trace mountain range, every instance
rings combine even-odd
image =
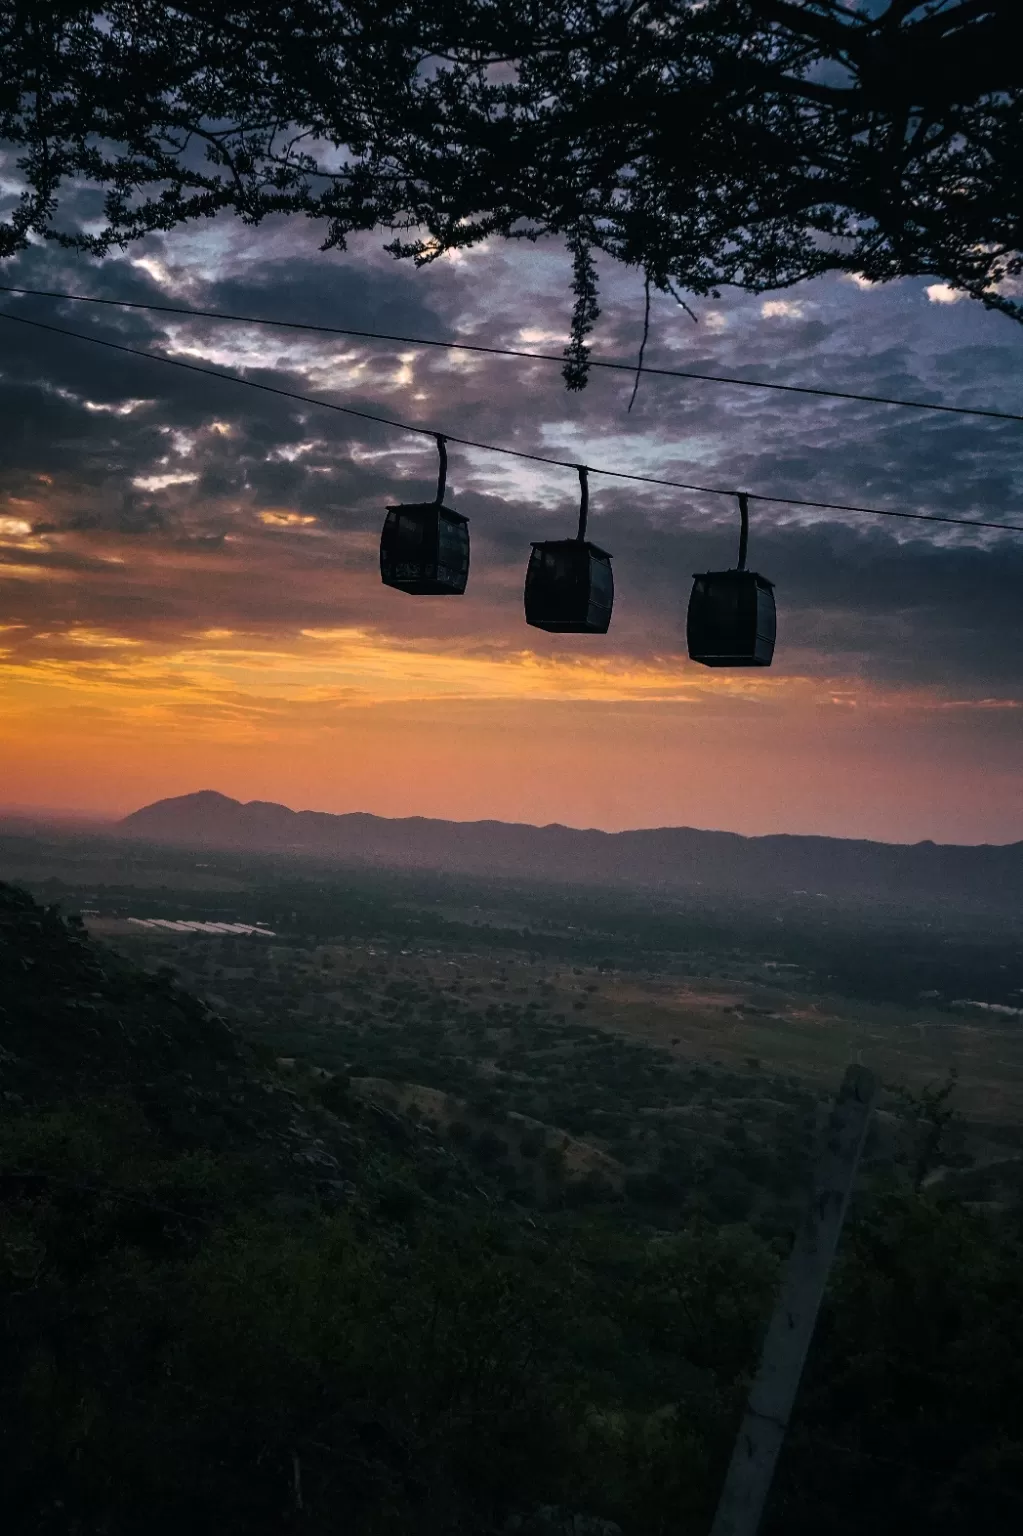
[[[537,826],[496,821],[458,822],[420,818],[389,819],[365,813],[335,814],[292,810],[275,802],[241,802],[212,790],[155,801],[116,823],[116,835],[150,843],[197,849],[304,856],[341,864],[582,885],[621,886],[671,892],[739,893],[754,897],[800,894],[892,901],[947,901],[998,908],[1007,917],[1023,900],[1023,844],[969,846],[923,843],[904,845],[813,836],[775,835],[756,837],[684,827],[666,827],[612,833],[558,825]]]

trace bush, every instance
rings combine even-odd
[[[505,1140],[486,1127],[475,1139],[473,1145],[476,1154],[485,1165],[505,1160],[508,1155],[508,1148]]]

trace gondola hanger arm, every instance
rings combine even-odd
[[[438,506],[443,504],[446,487],[447,465],[447,458],[446,437],[442,434],[435,434],[439,457],[438,484],[435,501]]]
[[[588,470],[586,466],[579,465],[577,469],[580,483],[580,507],[577,539],[581,542],[586,539],[589,494],[588,481]]]
[[[745,570],[747,557],[749,528],[749,510],[748,506],[749,498],[748,493],[740,492],[737,495],[740,513],[740,534],[737,569],[741,571]]]

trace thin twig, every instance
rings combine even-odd
[[[649,333],[650,315],[650,279],[647,273],[644,282],[644,321],[642,338],[638,356],[636,372],[632,394],[629,402],[628,410],[630,414],[637,395]]]
[[[668,289],[680,307],[688,314],[695,324],[699,323],[698,315],[695,312],[682,297],[671,283],[667,282]]]

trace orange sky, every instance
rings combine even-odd
[[[591,536],[615,553],[616,611],[608,637],[551,637],[524,626],[520,591],[530,539],[575,531],[576,475],[452,447],[448,501],[472,519],[472,577],[464,599],[413,599],[380,586],[376,549],[384,506],[432,493],[433,446],[142,361],[135,363],[12,328],[0,373],[0,405],[9,428],[0,447],[0,805],[122,815],[153,799],[206,788],[301,808],[626,827],[686,824],[747,832],[814,832],[895,840],[1023,840],[1023,639],[1020,629],[1023,541],[755,505],[750,561],[778,582],[779,645],[771,670],[729,674],[689,664],[682,627],[692,572],[734,560],[736,514],[730,501],[660,492],[591,474]],[[377,347],[80,309],[57,318],[172,355],[242,370],[369,409],[572,460],[827,499],[1015,518],[1018,430],[804,399],[645,384],[630,415],[628,376],[596,377],[583,396],[566,395],[558,370],[405,347]],[[105,264],[106,281],[163,298],[338,320],[348,317],[518,345],[564,334],[567,276],[542,253],[487,251],[414,274],[367,249],[343,263],[299,242],[293,225],[252,240],[232,227],[156,262]],[[700,326],[674,313],[658,318],[654,343],[682,366],[767,372],[782,357],[790,377],[913,393],[962,387],[979,401],[989,380],[1018,374],[1017,342],[978,309],[973,318],[906,285],[866,289],[838,281],[801,288],[797,303],[740,296],[700,308]],[[637,312],[627,273],[605,292],[605,347],[629,355]],[[97,280],[94,266],[52,282],[81,290]]]
[[[424,612],[414,599],[382,590],[371,570],[344,577],[366,618],[341,626],[254,632],[218,626],[184,632],[148,622],[117,628],[62,617],[51,629],[10,622],[0,633],[0,751],[4,804],[122,814],[160,796],[211,787],[243,799],[274,799],[298,808],[595,825],[608,828],[685,823],[748,832],[803,831],[912,841],[930,835],[955,842],[1023,838],[1018,749],[1021,710],[1010,701],[955,700],[921,688],[879,688],[854,679],[802,674],[791,658],[785,670],[727,673],[695,667],[680,653],[631,656],[592,637],[574,648],[522,628],[486,641],[443,628],[456,611],[448,600],[426,601],[432,633],[404,638],[368,623],[371,612],[386,618]],[[156,541],[119,555],[92,540],[88,556],[108,569],[50,575],[39,566],[5,566],[4,588],[20,583],[40,605],[50,586],[113,582],[151,596],[165,583],[199,597],[209,580],[224,607],[233,574],[249,589],[282,579],[316,587],[325,578],[294,549],[314,529],[281,525],[287,549],[275,551],[265,532],[227,557],[173,555]],[[39,538],[21,536],[26,560],[38,555]],[[76,541],[44,538],[51,551]],[[94,588],[93,608],[112,607]]]

